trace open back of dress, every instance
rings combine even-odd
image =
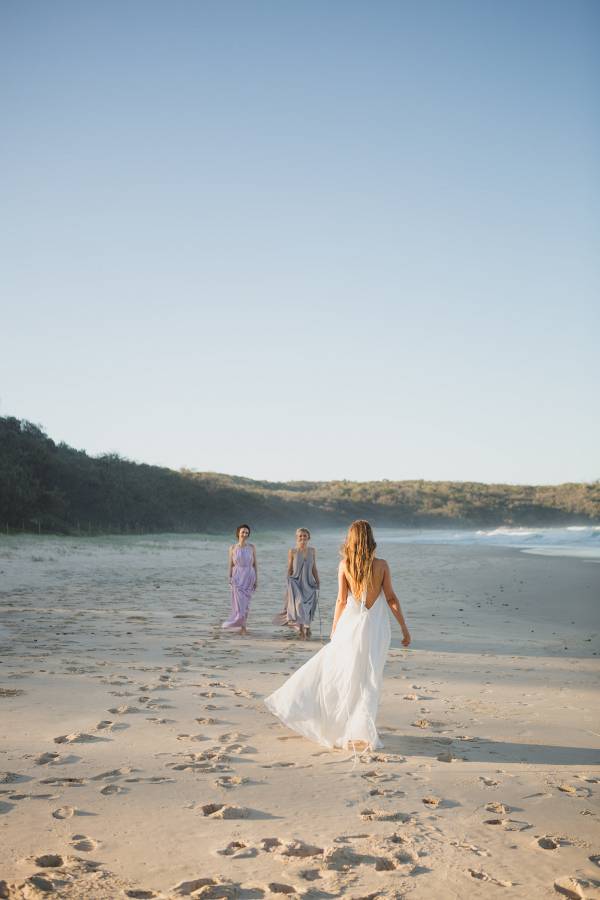
[[[284,724],[313,741],[329,748],[340,747],[345,749],[350,741],[365,741],[372,749],[383,746],[376,731],[376,720],[381,694],[382,676],[391,637],[391,633],[385,596],[382,592],[370,609],[350,594],[331,642],[290,677],[283,686],[265,700],[266,705]]]

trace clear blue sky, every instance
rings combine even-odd
[[[41,423],[52,437],[94,454],[113,451],[140,461],[274,479],[443,479],[547,483],[600,478],[599,130],[600,4],[595,0],[212,0],[75,0],[7,0],[0,7],[2,261],[1,413]]]

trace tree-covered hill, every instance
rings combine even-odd
[[[112,530],[231,532],[243,520],[256,528],[345,526],[355,518],[366,518],[378,526],[442,527],[446,526],[543,525],[582,524],[600,521],[600,484],[571,483],[557,486],[526,486],[417,481],[356,483],[347,481],[274,483],[233,476],[184,470],[177,472],[161,467],[135,463],[112,454],[95,457],[51,440],[38,426],[14,418],[0,417],[0,520],[14,530],[34,528],[69,533],[80,528],[94,532]]]

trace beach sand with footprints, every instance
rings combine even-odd
[[[600,897],[600,723],[597,694],[599,565],[585,560],[531,555],[513,549],[380,543],[379,554],[388,559],[414,643],[405,651],[394,623],[378,723],[385,749],[363,756],[351,775],[350,764],[326,765],[349,754],[321,748],[292,733],[271,716],[261,700],[320,648],[318,618],[311,642],[269,624],[283,603],[287,554],[294,535],[256,535],[261,586],[252,603],[247,640],[219,628],[229,613],[228,540],[198,536],[88,539],[7,537],[0,543],[2,754],[0,758],[0,897],[49,898],[161,897],[258,898],[290,893],[306,898],[475,898]],[[336,591],[337,544],[333,537],[313,535],[322,581],[323,638],[329,634]]]

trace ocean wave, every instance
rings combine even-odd
[[[595,558],[600,551],[600,526],[568,526],[561,528],[547,528],[513,527],[506,526],[492,529],[464,530],[407,530],[403,531],[377,530],[376,538],[379,543],[394,542],[394,543],[481,546],[500,546],[525,550],[546,549],[554,555],[560,555],[560,550],[578,550],[578,553],[570,552],[565,555]]]

